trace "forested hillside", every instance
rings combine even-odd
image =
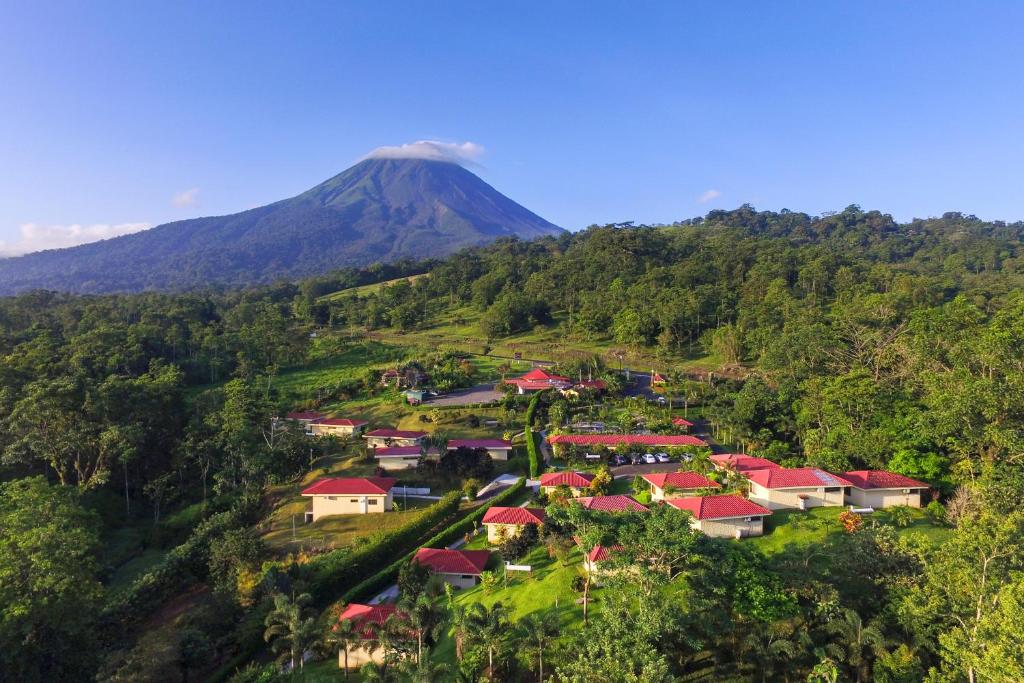
[[[294,483],[337,444],[310,445],[300,432],[274,429],[270,418],[297,407],[357,410],[380,398],[380,369],[409,356],[423,357],[454,373],[450,353],[511,353],[611,371],[624,364],[640,371],[656,367],[727,442],[789,465],[811,464],[835,472],[879,467],[927,481],[939,491],[951,541],[938,549],[877,533],[827,549],[849,554],[845,568],[815,573],[816,559],[790,552],[777,566],[747,550],[730,559],[740,575],[770,577],[745,593],[711,570],[713,555],[703,555],[704,601],[688,601],[659,625],[623,616],[632,636],[599,619],[590,640],[560,653],[558,680],[616,680],[595,649],[602,638],[631,643],[641,632],[652,681],[672,680],[697,671],[739,679],[782,679],[787,666],[804,680],[826,658],[857,679],[876,662],[875,681],[958,680],[1011,681],[1024,672],[1018,632],[1024,582],[1024,225],[987,222],[957,213],[898,225],[889,215],[852,207],[828,216],[758,211],[746,206],[667,226],[611,225],[529,241],[506,239],[438,260],[351,269],[296,282],[216,293],[75,296],[37,291],[0,301],[0,671],[13,680],[172,680],[154,662],[173,662],[176,678],[227,676],[258,653],[274,596],[317,587],[301,556],[270,558],[257,530],[276,488]],[[859,620],[840,638],[821,624],[853,603],[878,642],[860,642]],[[187,598],[193,606],[171,640],[159,628]],[[520,420],[524,406],[509,398],[508,410]],[[351,288],[394,279],[381,288]]]

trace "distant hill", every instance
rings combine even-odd
[[[45,251],[0,261],[0,295],[40,288],[83,293],[127,292],[154,289],[186,290],[207,286],[245,285],[318,274],[347,266],[360,266],[408,257],[425,258],[444,256],[464,247],[485,244],[501,237],[515,236],[528,239],[564,231],[516,203],[458,164],[423,159],[367,159],[300,195],[236,214],[172,222],[138,233],[66,249]]]

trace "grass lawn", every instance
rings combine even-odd
[[[139,554],[117,568],[110,580],[108,587],[111,591],[117,591],[128,587],[139,577],[162,562],[167,554],[167,550],[157,549],[148,549]]]
[[[324,295],[317,299],[318,302],[323,302],[340,299],[352,295],[365,296],[369,294],[377,292],[384,287],[393,285],[404,280],[411,283],[421,278],[428,277],[429,273],[424,273],[366,285],[341,290]]]

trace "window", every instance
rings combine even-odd
[[[826,487],[824,490],[825,493],[833,493],[838,492],[842,490],[841,487]]]
[[[359,499],[350,499],[350,503],[354,503],[358,504],[360,502]]]
[[[368,505],[375,505],[379,504],[379,499],[375,498],[371,498],[367,500]]]
[[[472,579],[475,578],[471,575],[461,575],[460,578],[463,579]]]
[[[744,518],[744,521],[750,523],[748,522],[752,522],[756,519],[753,517],[748,517]]]
[[[327,499],[332,501],[337,500],[337,497],[335,496],[327,496]]]

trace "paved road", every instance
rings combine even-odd
[[[464,406],[490,403],[499,400],[503,397],[502,393],[494,389],[495,383],[487,383],[441,395],[424,401],[422,405],[439,406]]]

